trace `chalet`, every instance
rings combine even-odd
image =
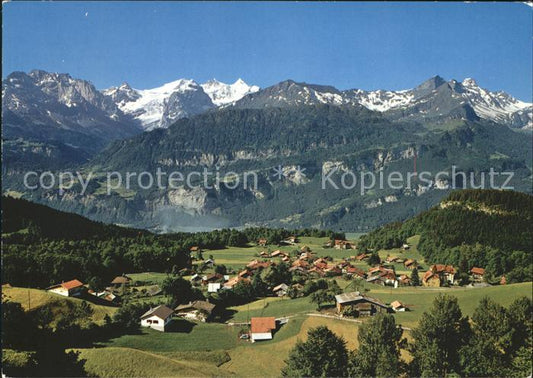
[[[207,259],[202,262],[203,267],[213,268],[213,267],[215,263],[213,259]]]
[[[205,322],[211,320],[216,307],[216,305],[205,301],[194,301],[187,304],[180,305],[176,307],[175,312],[177,316],[198,321]]]
[[[267,239],[265,238],[260,238],[257,243],[259,246],[263,246],[263,247],[267,245]]]
[[[213,283],[218,281],[223,280],[224,276],[221,274],[217,273],[213,273],[208,275],[203,276],[202,281],[204,285],[209,283]]]
[[[208,283],[208,293],[216,293],[221,289],[222,285],[221,283]]]
[[[238,277],[242,278],[246,278],[251,276],[252,274],[252,272],[250,270],[246,269],[238,273]]]
[[[151,296],[155,296],[160,294],[162,293],[162,289],[158,286],[160,285],[153,285],[149,287],[146,290],[147,295]]]
[[[261,253],[260,251],[260,256],[264,258],[266,258],[270,257],[269,253],[266,251],[262,251]]]
[[[393,256],[389,256],[386,258],[386,262],[388,263],[392,263],[397,262],[398,258],[399,257]]]
[[[390,308],[375,298],[369,297],[359,292],[342,293],[335,296],[337,312],[341,314],[347,309],[356,310],[359,316],[371,316],[377,313],[387,313]]]
[[[311,248],[307,246],[304,246],[300,248],[300,252],[302,253],[306,253],[310,254],[312,252]]]
[[[360,261],[362,261],[369,258],[370,256],[369,254],[364,253],[357,255],[355,258],[355,260]]]
[[[347,266],[343,269],[343,273],[344,273],[350,276],[354,276],[358,277],[363,278],[367,275],[366,274],[362,269],[352,266]]]
[[[396,300],[391,303],[391,307],[393,311],[398,312],[405,312],[407,309],[401,302]]]
[[[480,282],[484,281],[485,269],[476,267],[473,267],[470,271],[472,277],[474,281]]]
[[[334,265],[329,265],[324,269],[324,273],[325,273],[329,276],[338,276],[342,274],[342,270],[338,267]]]
[[[500,280],[500,285],[506,285],[507,283],[506,277],[504,276],[502,276]]]
[[[284,283],[281,283],[283,284],[278,285],[272,289],[272,292],[278,296],[279,297],[286,296],[289,288],[289,286]]]
[[[202,249],[198,246],[193,246],[191,247],[190,248],[190,252],[197,253],[202,251]]]
[[[202,277],[199,274],[195,274],[191,276],[190,280],[194,285],[194,283],[198,283],[202,281]]]
[[[264,262],[256,260],[252,260],[247,266],[247,269],[252,270],[253,270],[264,268],[268,268],[271,264],[272,266],[271,262]]]
[[[111,286],[116,287],[120,287],[124,285],[128,285],[132,282],[131,278],[125,275],[121,275],[123,276],[118,276],[114,278],[111,282]]]
[[[422,282],[424,286],[430,286],[435,287],[442,286],[448,284],[454,284],[454,279],[456,272],[455,268],[450,265],[436,264],[431,266],[427,272],[423,275]]]
[[[280,257],[289,256],[286,253],[280,250],[276,250],[271,253],[270,257]]]
[[[399,281],[399,285],[404,286],[410,286],[411,284],[411,280],[407,275],[403,274],[402,276],[401,274],[398,280]]]
[[[300,260],[310,260],[314,257],[312,253],[310,252],[302,252],[299,257]]]
[[[46,289],[47,291],[55,293],[63,296],[70,297],[74,297],[81,296],[85,289],[84,284],[80,281],[76,279],[70,281],[64,282],[60,284],[52,286]]]
[[[251,338],[252,342],[263,340],[272,340],[272,333],[276,328],[276,321],[274,317],[251,317]]]
[[[174,311],[166,306],[165,305],[161,305],[151,309],[141,316],[141,327],[148,327],[165,333],[165,327],[171,322]]]
[[[234,288],[234,286],[238,284],[239,282],[250,283],[250,280],[251,279],[238,276],[228,280],[228,281],[223,284],[223,289],[230,290]]]
[[[340,240],[336,239],[334,242],[334,248],[337,249],[350,249],[352,248],[351,243],[345,240]]]
[[[408,269],[413,269],[418,266],[418,264],[416,260],[412,259],[408,259],[404,261],[404,266]]]
[[[285,257],[282,257],[281,261],[282,259],[282,261],[288,263],[286,262],[290,262],[290,258],[287,256],[283,256]]]
[[[309,267],[309,263],[305,260],[299,259],[292,263],[292,266],[295,267],[307,268]]]
[[[283,241],[283,243],[291,245],[293,245],[297,243],[297,239],[296,236],[289,236],[288,238]]]

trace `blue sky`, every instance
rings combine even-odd
[[[523,100],[532,101],[532,7],[518,3],[453,3],[271,3],[91,2],[12,2],[3,4],[3,76],[15,70],[27,71],[36,68],[57,72],[67,72],[74,76],[92,81],[98,88],[104,88],[127,81],[135,88],[151,88],[184,76],[202,82],[214,77],[224,82],[232,82],[241,77],[247,82],[265,87],[286,79],[333,85],[340,89],[356,88],[369,89],[408,89],[437,74],[447,79],[475,78],[481,86],[493,90],[502,89]]]

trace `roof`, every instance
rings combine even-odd
[[[341,304],[346,303],[354,302],[364,300],[362,301],[367,301],[382,307],[387,307],[387,306],[375,298],[369,297],[359,292],[349,292],[351,293],[346,293],[340,294],[335,296],[336,301]]]
[[[391,303],[391,307],[395,308],[404,307],[402,303],[400,301],[396,300],[397,301],[394,301]]]
[[[254,317],[252,318],[251,319],[251,332],[254,333],[266,333],[270,332],[276,328],[276,322],[274,317]]]
[[[210,313],[213,311],[216,306],[215,304],[210,303],[206,301],[195,301],[188,304],[180,305],[176,307],[175,311],[179,311],[191,309],[200,310]]]
[[[283,284],[280,284],[273,288],[272,291],[275,292],[279,290],[286,290],[288,289],[288,285],[284,284],[286,283],[281,283]]]
[[[147,294],[148,294],[151,296],[153,296],[161,293],[162,291],[162,290],[158,285],[154,285],[149,287],[146,289]]]
[[[80,281],[76,279],[73,280],[61,283],[61,286],[66,289],[68,290],[83,286],[84,284]]]
[[[131,280],[132,279],[126,276],[116,276],[111,282],[111,284],[122,284],[129,283]]]
[[[434,272],[430,270],[429,270],[427,271],[426,271],[422,279],[423,281],[424,282],[425,282],[433,276],[435,275],[438,279],[438,275],[437,277]]]
[[[442,272],[444,273],[455,274],[456,272],[455,268],[451,265],[437,264],[430,266],[430,270],[431,270],[438,273]]]
[[[476,267],[473,267],[470,271],[472,274],[483,275],[485,274],[485,269]]]
[[[148,317],[155,316],[156,316],[162,319],[166,319],[171,315],[175,312],[174,311],[166,306],[164,305],[160,305],[156,307],[152,309],[151,309],[141,316],[141,319],[144,319]]]

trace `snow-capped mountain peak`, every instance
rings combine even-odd
[[[214,79],[208,81],[201,85],[204,91],[211,99],[214,105],[219,106],[223,106],[234,103],[243,97],[248,94],[257,92],[260,88],[254,85],[250,86],[243,80],[239,78],[232,84],[226,84]]]

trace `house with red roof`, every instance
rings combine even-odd
[[[64,296],[69,297],[75,297],[81,295],[85,289],[84,285],[80,280],[75,279],[56,285],[50,287],[45,290]]]
[[[480,282],[484,281],[485,271],[485,269],[477,267],[473,267],[470,271],[473,281]]]
[[[251,338],[252,342],[263,340],[272,340],[272,333],[276,328],[276,321],[274,317],[251,317]]]

